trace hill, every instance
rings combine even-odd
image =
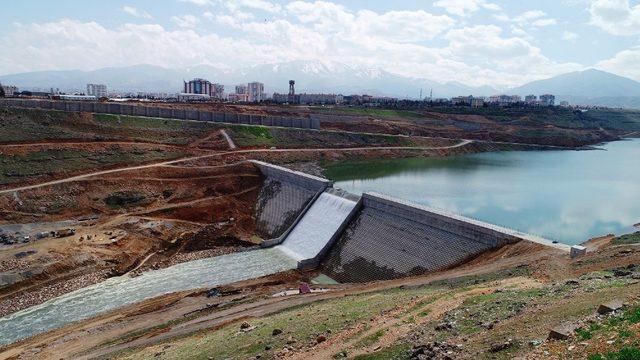
[[[588,69],[588,70],[563,74],[547,79],[535,81],[510,90],[507,92],[521,95],[550,93],[555,94],[558,100],[566,100],[574,104],[597,105],[616,107],[627,107],[636,108],[640,107],[640,82],[600,70]]]
[[[177,92],[181,89],[183,79],[201,77],[225,85],[227,93],[233,92],[236,84],[258,81],[265,83],[267,93],[288,91],[288,80],[295,79],[297,92],[327,92],[347,94],[363,94],[382,95],[398,97],[418,98],[422,88],[425,98],[432,88],[435,97],[448,97],[464,94],[489,95],[496,91],[488,86],[477,88],[454,82],[442,83],[425,79],[415,79],[393,74],[381,69],[352,66],[332,61],[292,61],[283,63],[267,64],[232,70],[203,65],[182,69],[172,69],[149,65],[138,65],[127,67],[98,69],[93,71],[46,71],[23,73],[0,76],[0,83],[15,85],[23,89],[42,89],[59,88],[65,91],[84,91],[86,83],[104,83],[112,90],[124,91]]]

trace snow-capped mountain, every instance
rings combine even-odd
[[[225,85],[228,92],[232,92],[235,85],[255,81],[264,82],[266,92],[288,92],[288,80],[296,80],[296,92],[303,93],[325,92],[347,94],[366,94],[414,98],[418,98],[422,88],[424,97],[433,89],[434,97],[447,97],[465,94],[487,95],[496,91],[490,88],[474,88],[451,82],[443,83],[422,79],[413,79],[390,73],[382,69],[352,66],[337,62],[313,60],[314,61],[295,61],[272,64],[266,64],[233,70],[218,68],[206,65],[195,66],[185,69],[171,69],[150,65],[140,65],[117,68],[107,68],[90,71],[43,71],[0,76],[0,83],[15,85],[24,89],[41,89],[58,88],[69,91],[83,91],[86,83],[105,83],[111,90],[138,91],[176,92],[181,90],[183,80],[199,77]]]

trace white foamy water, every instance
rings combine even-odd
[[[264,276],[295,268],[298,263],[275,248],[236,253],[188,262],[163,269],[144,273],[140,276],[133,278],[126,276],[111,278],[103,282],[66,294],[30,308],[0,318],[0,345],[10,343],[118,308],[127,305],[168,293],[199,288],[211,287]]]
[[[329,241],[333,235],[344,221],[355,206],[356,202],[332,194],[324,191],[318,198],[300,221],[286,238],[282,244],[276,248],[281,250],[288,255],[297,260],[302,260],[314,258],[323,248]]]

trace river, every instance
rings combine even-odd
[[[264,249],[225,255],[183,263],[159,270],[146,272],[137,277],[121,276],[108,279],[103,282],[74,291],[37,305],[0,318],[0,345],[6,344],[106,312],[114,309],[168,293],[192,289],[211,287],[254,278],[296,268],[297,262],[275,249]]]
[[[422,204],[444,209],[475,218],[570,244],[580,243],[590,238],[610,233],[620,234],[634,231],[633,224],[640,222],[640,139],[607,143],[601,146],[602,150],[578,151],[522,151],[483,153],[441,158],[419,158],[352,161],[334,164],[327,167],[326,176],[336,182],[335,186],[357,194],[368,191],[375,191]]]

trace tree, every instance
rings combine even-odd
[[[4,98],[5,97],[5,93],[4,89],[0,83],[0,98]]]

